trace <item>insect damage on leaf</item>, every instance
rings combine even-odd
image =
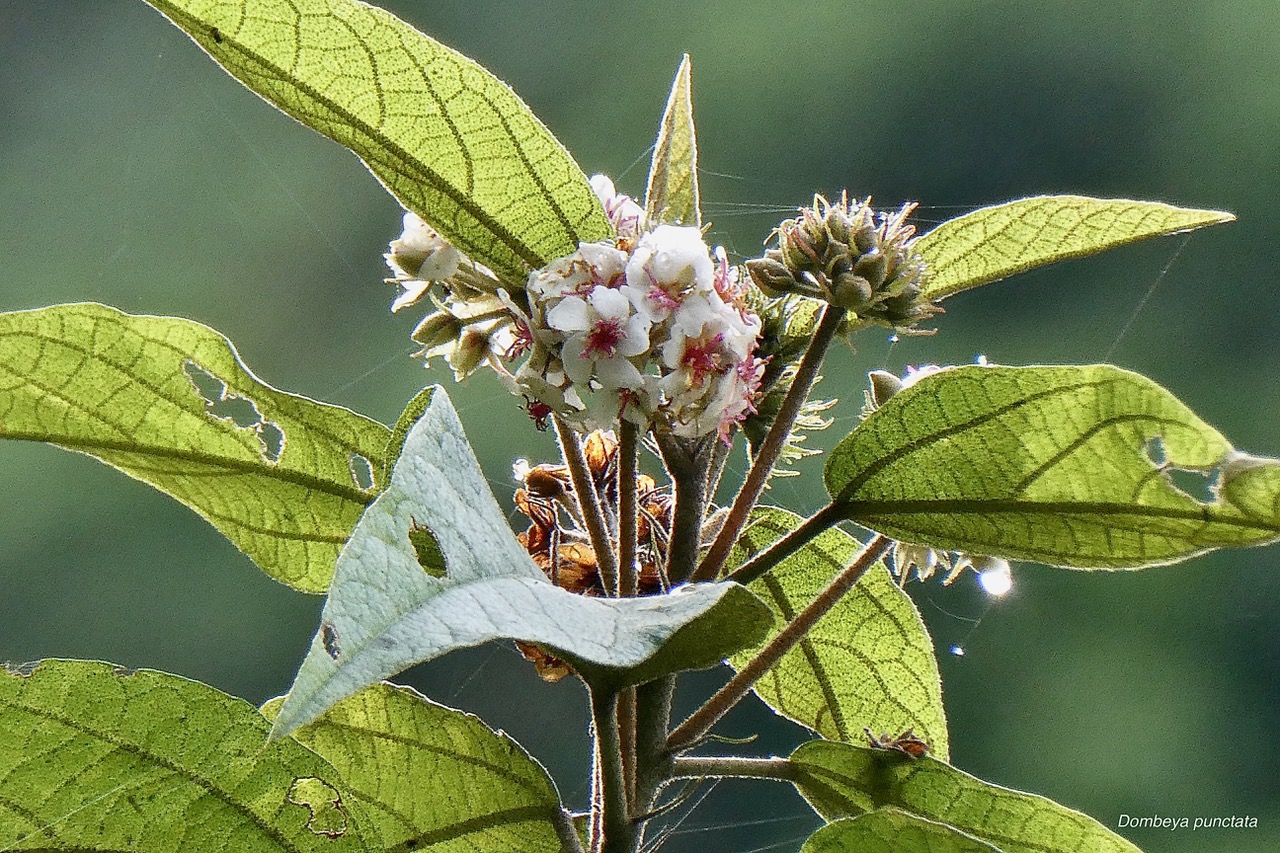
[[[204,403],[205,411],[210,417],[230,423],[237,428],[252,431],[261,445],[263,459],[272,464],[279,462],[285,447],[285,433],[277,423],[267,420],[255,402],[247,397],[229,392],[228,384],[192,360],[183,361],[183,370],[193,387]]]
[[[295,780],[286,797],[289,803],[307,808],[310,814],[305,827],[312,833],[334,839],[344,836],[347,831],[347,813],[340,793],[330,785],[322,780],[314,777],[305,777]]]

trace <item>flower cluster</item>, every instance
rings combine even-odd
[[[531,414],[541,420],[554,412],[579,431],[607,428],[624,418],[640,426],[691,438],[717,432],[724,440],[753,410],[765,364],[756,351],[762,323],[746,302],[746,277],[729,264],[722,248],[712,253],[698,228],[646,224],[643,210],[602,175],[590,180],[618,236],[610,241],[581,244],[576,252],[530,274],[522,290],[505,288],[484,267],[466,261],[411,213],[405,216],[405,231],[386,258],[404,291],[392,308],[414,303],[429,291],[431,282],[444,278],[445,299],[432,297],[439,310],[427,317],[414,333],[425,357],[444,355],[460,378],[489,362],[528,400]],[[503,363],[525,358],[513,371]]]

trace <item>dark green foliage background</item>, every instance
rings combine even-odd
[[[852,426],[866,368],[927,361],[1086,362],[1109,358],[1161,381],[1243,449],[1280,456],[1277,261],[1280,129],[1280,10],[1271,0],[1026,3],[897,2],[542,4],[403,3],[390,8],[508,79],[590,171],[612,173],[622,189],[639,194],[657,118],[682,50],[692,52],[706,214],[726,247],[749,254],[779,217],[813,191],[871,193],[884,205],[920,199],[922,220],[940,220],[981,204],[1047,191],[1144,198],[1236,211],[1239,223],[1194,235],[1118,345],[1126,320],[1181,244],[1177,237],[1026,276],[949,300],[937,337],[889,345],[874,331],[830,361],[821,391],[843,397],[838,428]],[[91,299],[136,312],[187,315],[227,333],[265,381],[389,420],[430,375],[404,357],[414,316],[389,316],[380,253],[398,230],[398,207],[347,152],[281,117],[224,75],[160,16],[134,0],[2,0],[0,21],[0,311]],[[953,589],[912,587],[940,647],[956,764],[989,780],[1046,794],[1116,827],[1119,815],[1256,816],[1257,830],[1121,831],[1149,851],[1266,852],[1280,844],[1280,597],[1275,548],[1207,557],[1180,567],[1106,576],[1018,566],[1016,591],[969,630],[984,605],[968,578]],[[257,701],[284,691],[308,643],[320,603],[269,581],[187,510],[101,466],[48,447],[0,445],[0,661],[71,655],[172,670]],[[585,717],[578,687],[544,686],[506,645],[467,652],[411,675],[434,698],[471,709],[515,735],[551,768],[571,802],[584,803]],[[721,785],[684,829],[779,816],[784,821],[674,836],[664,849],[794,849],[813,822],[797,799],[747,782]],[[508,499],[513,456],[547,457],[551,449],[493,380],[482,375],[453,396],[500,498]],[[803,736],[755,706],[733,715],[725,731],[763,736],[750,750],[783,753]],[[822,484],[812,476],[777,484],[772,499],[797,511],[816,507]]]

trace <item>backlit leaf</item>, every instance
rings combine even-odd
[[[1015,274],[1067,259],[1082,257],[1152,237],[1185,232],[1209,225],[1234,221],[1234,215],[1220,211],[1187,209],[1156,202],[1090,198],[1078,196],[1043,196],[1022,199],[977,210],[943,223],[919,238],[917,249],[927,263],[924,296],[935,300]]]
[[[800,853],[1002,853],[999,848],[973,838],[952,827],[923,819],[895,809],[886,808],[877,810],[855,818],[842,818],[826,825],[811,836]]]
[[[399,201],[424,219],[464,253],[518,285],[528,270],[575,251],[579,242],[605,239],[612,231],[584,175],[560,143],[508,86],[470,59],[438,43],[382,9],[354,0],[149,0],[235,78],[281,110],[354,151]]]
[[[0,438],[48,442],[92,456],[172,496],[206,519],[271,576],[302,591],[319,592],[327,587],[339,551],[378,489],[389,432],[383,425],[345,409],[276,390],[261,382],[244,366],[228,340],[208,327],[185,319],[128,315],[102,305],[80,304],[0,314]]]
[[[44,661],[29,674],[0,671],[0,844],[6,850],[126,851],[133,853],[299,853],[313,851],[362,853],[372,849],[358,820],[363,816],[348,797],[336,770],[318,756],[291,740],[263,746],[270,724],[252,705],[192,681],[153,671],[128,672],[99,662]]]
[[[916,817],[944,824],[1009,853],[1138,853],[1138,848],[1089,817],[1040,796],[1018,792],[987,783],[931,757],[914,759],[895,752],[813,740],[798,747],[791,757],[795,773],[794,784],[820,815],[829,820],[892,806]]]
[[[507,735],[490,729],[476,717],[432,702],[409,688],[379,683],[334,706],[316,722],[295,732],[292,736],[327,760],[338,772],[344,786],[364,808],[366,829],[380,837],[379,850],[430,850],[439,853],[474,853],[479,850],[506,853],[549,853],[560,849],[560,833],[574,833],[568,815],[562,810],[555,787],[546,771]],[[275,699],[263,711],[273,718],[283,700]]]
[[[897,735],[909,728],[929,743],[933,754],[947,758],[948,741],[939,674],[930,637],[911,599],[890,578],[882,564],[877,564],[821,619],[808,635],[754,686],[755,692],[779,713],[833,740],[867,743],[864,726],[877,734]],[[827,530],[748,587],[773,609],[776,620],[771,638],[859,554],[862,543],[839,529]],[[729,557],[729,570],[800,525],[801,518],[784,510],[766,507],[758,509]],[[730,662],[739,669],[752,658],[751,651],[736,654]]]
[[[697,145],[691,97],[691,64],[689,56],[685,54],[676,75],[663,116],[652,158],[645,201],[647,219],[651,222],[665,222],[701,226],[701,218],[697,169]]]
[[[544,645],[596,683],[618,686],[645,681],[677,670],[710,667],[744,646],[760,640],[771,621],[766,607],[743,587],[730,583],[688,585],[665,595],[620,600],[583,597],[553,586],[516,540],[481,471],[446,394],[437,388],[421,419],[410,429],[388,487],[366,512],[340,558],[318,634],[279,715],[275,737],[289,733],[367,685],[455,649],[506,638]],[[446,564],[443,578],[422,568],[409,534],[416,527],[430,531]]]
[[[825,473],[827,488],[844,517],[901,541],[1077,568],[1129,568],[1171,563],[1217,548],[1263,544],[1280,539],[1280,460],[1252,457],[1239,452],[1163,388],[1142,376],[1109,365],[1023,368],[971,366],[948,369],[926,377],[896,395],[838,444],[829,456]]]

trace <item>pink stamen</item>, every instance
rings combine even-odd
[[[533,345],[533,338],[529,327],[522,320],[514,320],[515,338],[513,342],[504,353],[504,360],[513,361],[531,349]]]
[[[586,338],[583,354],[588,357],[600,354],[610,358],[614,357],[617,347],[626,337],[621,320],[613,319],[602,319],[593,326]]]
[[[690,372],[692,385],[701,386],[708,376],[723,374],[727,368],[722,352],[723,334],[719,332],[708,339],[689,339],[680,360],[680,366]]]

